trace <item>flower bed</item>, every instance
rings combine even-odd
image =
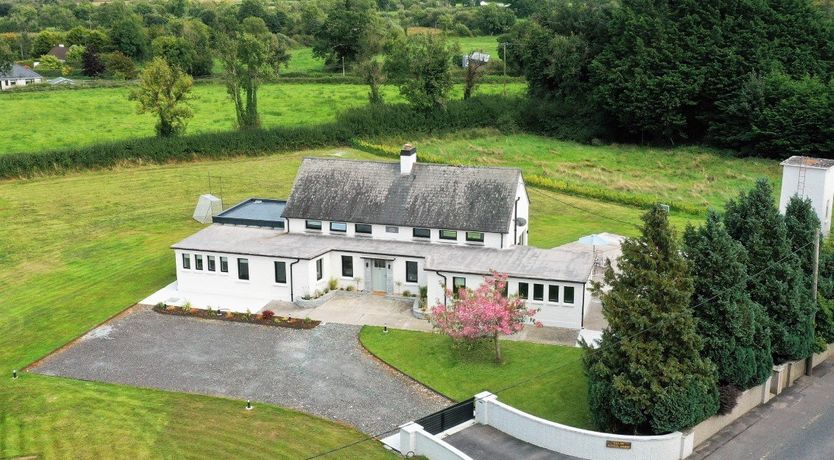
[[[261,313],[256,314],[248,313],[239,313],[221,310],[201,309],[193,308],[187,305],[180,307],[159,303],[153,307],[153,311],[163,314],[196,317],[207,319],[213,319],[271,326],[285,327],[296,329],[311,329],[319,325],[320,321],[307,318],[300,318],[277,316],[270,310],[266,310]]]

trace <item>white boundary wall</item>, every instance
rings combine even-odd
[[[471,457],[456,448],[438,437],[425,431],[422,426],[414,422],[409,423],[400,427],[400,452],[404,455],[412,454],[424,456],[432,460],[473,460]]]
[[[491,426],[525,442],[553,451],[582,458],[605,459],[634,459],[657,460],[680,459],[689,455],[693,449],[693,435],[678,432],[657,436],[635,436],[619,435],[590,431],[556,423],[533,416],[498,401],[497,396],[487,392],[476,395],[475,415],[478,423]],[[627,449],[607,447],[609,443],[626,443],[631,448]]]

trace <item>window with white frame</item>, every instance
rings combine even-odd
[[[248,259],[244,258],[238,258],[237,261],[238,275],[238,279],[243,280],[249,280],[250,278]]]
[[[220,272],[223,273],[228,273],[228,258],[224,256],[220,256],[219,258],[220,266]]]
[[[457,231],[453,230],[440,230],[439,235],[440,239],[447,240],[457,240]]]
[[[529,284],[525,282],[519,282],[518,285],[518,297],[525,300],[529,298]]]
[[[319,230],[319,232],[322,228],[322,222],[319,220],[306,220],[305,223],[305,228],[309,230]]]
[[[216,271],[216,263],[215,256],[208,255],[207,258],[207,267],[208,271],[212,272]]]
[[[191,267],[191,259],[190,254],[186,253],[182,253],[182,268],[185,269],[190,269]]]
[[[321,258],[316,260],[316,280],[321,280],[323,277],[323,258],[322,260]]]
[[[280,284],[286,284],[287,280],[286,266],[286,262],[282,261],[274,261],[275,283]]]
[[[482,232],[466,232],[466,241],[469,242],[476,242],[483,243],[484,241],[484,233]]]
[[[356,225],[355,223],[355,232],[358,234],[371,234],[372,232],[372,225],[368,224],[361,224],[357,223]]]
[[[413,237],[416,238],[430,238],[431,236],[431,230],[427,228],[414,228],[413,231]]]
[[[548,285],[548,302],[553,303],[558,303],[559,301],[559,285]]]
[[[399,233],[399,227],[395,226],[386,226],[385,229],[386,233],[390,233],[394,234]]]
[[[330,232],[345,233],[347,230],[347,223],[341,222],[331,222],[330,225]]]
[[[353,278],[353,256],[345,255],[341,255],[341,266],[342,276],[344,277]]]
[[[418,283],[418,263],[415,261],[406,261],[405,268],[406,266],[406,282],[411,283]]]
[[[203,256],[201,255],[195,255],[195,269],[201,271],[203,270]]]
[[[453,277],[453,292],[454,296],[458,296],[461,289],[465,289],[466,287],[466,278],[464,277]]]
[[[575,288],[572,286],[565,286],[564,288],[563,303],[568,304],[574,304],[575,302]]]
[[[543,284],[535,283],[533,286],[533,300],[536,301],[543,301],[544,299],[544,286]]]

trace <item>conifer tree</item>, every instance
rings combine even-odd
[[[690,307],[693,286],[687,262],[682,256],[674,233],[662,208],[656,207],[643,216],[642,234],[639,238],[626,240],[622,245],[622,255],[618,261],[619,272],[614,272],[609,260],[604,280],[611,289],[601,294],[604,315],[608,322],[599,348],[587,350],[584,363],[589,382],[589,399],[593,421],[599,429],[617,432],[648,433],[665,433],[689,427],[716,413],[718,406],[717,380],[714,366],[700,355],[702,344]]]
[[[718,378],[720,386],[731,385],[743,390],[764,382],[771,373],[773,364],[767,317],[761,306],[752,301],[747,290],[747,253],[743,246],[732,238],[726,230],[717,213],[710,211],[704,225],[698,228],[688,227],[684,235],[684,253],[690,265],[694,286],[692,305],[693,314],[697,320],[697,328],[704,341],[703,355],[711,360],[717,367]]]
[[[813,284],[815,237],[820,228],[820,222],[813,208],[809,198],[802,198],[796,195],[788,201],[785,213],[785,220],[788,238],[792,251],[797,255],[803,275],[810,290]]]
[[[748,253],[747,263],[748,279],[747,288],[753,300],[763,306],[769,318],[773,359],[778,363],[808,357],[812,351],[814,307],[800,267],[800,260],[792,251],[784,218],[779,213],[774,201],[772,187],[766,179],[760,179],[749,193],[742,192],[737,199],[728,201],[725,217],[725,224],[730,235],[744,246]]]

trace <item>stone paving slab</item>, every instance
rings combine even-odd
[[[365,351],[358,340],[359,325],[323,324],[309,331],[158,314],[145,307],[136,307],[133,312],[119,317],[91,331],[74,344],[40,362],[32,372],[75,378],[267,402],[350,424],[369,434],[377,434],[445,407],[451,402],[382,363]]]

